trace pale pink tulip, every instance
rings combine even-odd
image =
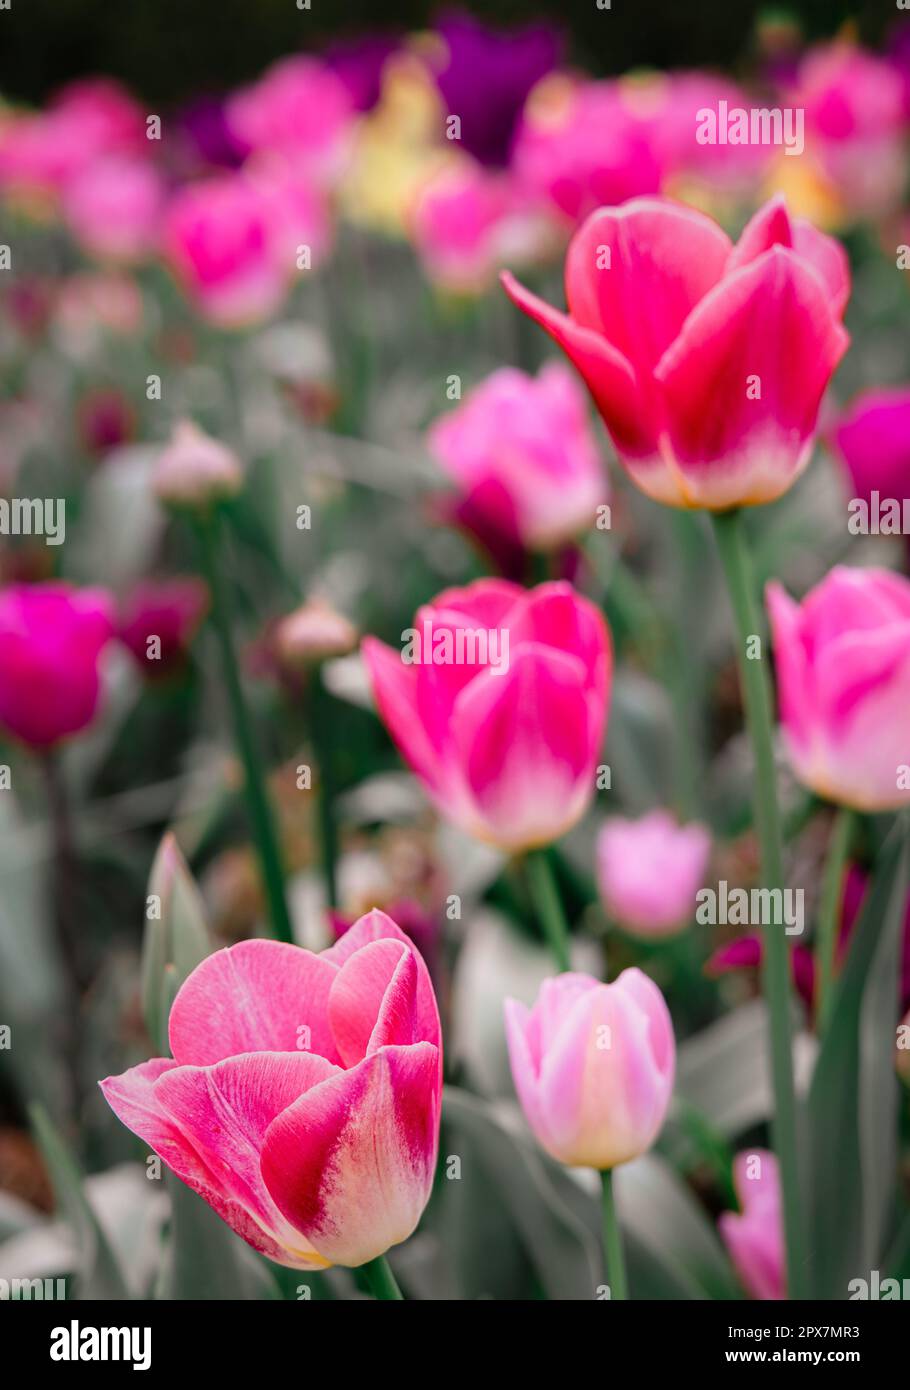
[[[636,820],[613,816],[601,829],[597,844],[597,865],[599,886],[608,915],[628,932],[646,938],[668,936],[686,927],[694,917],[696,892],[703,885],[711,848],[710,831],[700,824],[681,826],[666,812],[657,810]]]
[[[71,181],[64,196],[64,212],[72,232],[88,253],[101,259],[122,262],[136,262],[149,255],[156,246],[164,200],[162,181],[152,166],[144,161],[111,156],[93,163]]]
[[[777,1160],[774,1154],[765,1149],[737,1154],[734,1164],[734,1184],[742,1209],[741,1213],[725,1212],[719,1218],[719,1229],[741,1282],[751,1297],[761,1300],[783,1300],[786,1296],[785,1262],[780,1189]]]
[[[894,809],[910,804],[910,580],[886,570],[834,567],[799,605],[775,582],[768,586],[767,595],[777,676],[779,712],[789,757],[797,777],[817,794],[864,811]]]
[[[529,549],[550,550],[591,528],[610,491],[592,431],[585,394],[567,367],[551,362],[534,378],[514,368],[501,368],[472,390],[455,410],[440,418],[431,428],[428,441],[431,452],[462,493],[467,504],[501,528],[504,514],[510,518],[509,532]]]
[[[849,292],[848,262],[841,246],[803,221],[791,219],[780,199],[758,211],[734,247],[718,224],[694,209],[659,199],[640,199],[594,213],[575,234],[567,253],[565,277],[569,314],[557,311],[505,275],[502,282],[515,303],[545,328],[569,357],[589,387],[629,475],[651,498],[675,506],[718,510],[771,501],[787,490],[809,461],[821,398],[849,340],[840,320]]]
[[[271,940],[251,940],[212,954],[195,969],[177,993],[168,1021],[172,1058],[156,1058],[99,1083],[113,1111],[250,1245],[281,1265],[301,1269],[362,1265],[408,1237],[416,1227],[430,1194],[437,1157],[440,1113],[442,1045],[437,1005],[426,966],[402,930],[377,909],[358,920],[335,945],[320,954]]]
[[[362,648],[379,712],[399,747],[442,814],[469,833],[512,852],[544,844],[563,834],[582,816],[592,797],[605,728],[612,658],[609,634],[600,611],[565,582],[543,584],[528,592],[509,582],[489,579],[444,592],[419,611],[400,651],[368,637]]]
[[[561,1163],[605,1170],[639,1157],[652,1146],[663,1124],[672,1091],[675,1068],[675,1043],[671,1018],[661,991],[648,976],[635,968],[626,970],[610,985],[585,974],[567,972],[544,981],[532,1010],[512,998],[505,1000],[506,1031],[514,1084],[528,1123],[542,1147]]]

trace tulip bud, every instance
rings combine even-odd
[[[567,972],[545,981],[531,1011],[513,998],[505,1001],[506,1029],[513,1079],[526,1119],[542,1147],[563,1164],[607,1170],[640,1156],[650,1148],[662,1127],[672,1091],[675,1068],[675,1042],[670,1014],[657,984],[634,967],[623,972],[613,984],[604,984],[589,975]]]
[[[785,1263],[780,1186],[777,1160],[774,1154],[765,1150],[739,1153],[734,1162],[734,1184],[742,1209],[742,1213],[724,1212],[719,1219],[719,1230],[741,1281],[752,1297],[762,1300],[782,1300],[785,1296]]]
[[[238,494],[243,486],[243,471],[240,461],[230,449],[209,436],[191,421],[182,421],[176,426],[170,443],[158,457],[153,476],[153,488],[157,497],[168,506],[196,511],[206,510],[215,504]]]
[[[700,825],[679,826],[667,812],[656,811],[636,821],[614,816],[604,825],[598,837],[597,860],[599,886],[608,915],[627,931],[645,938],[668,936],[686,927],[694,915],[696,894],[704,879],[711,846],[710,832]]]
[[[352,623],[321,597],[311,599],[279,622],[274,633],[274,645],[279,664],[283,669],[295,672],[322,661],[347,655],[357,646],[358,634]]]

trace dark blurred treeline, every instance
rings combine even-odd
[[[8,97],[36,102],[70,78],[100,71],[121,78],[149,101],[169,104],[203,91],[218,91],[254,76],[279,55],[368,31],[406,31],[430,26],[435,15],[451,9],[468,10],[487,22],[516,25],[544,15],[561,23],[567,32],[569,56],[594,73],[616,73],[638,66],[680,67],[692,65],[732,68],[747,60],[758,16],[783,12],[796,17],[810,38],[833,34],[847,19],[855,22],[859,37],[875,45],[898,14],[893,0],[798,0],[782,5],[760,0],[612,0],[611,10],[598,9],[598,0],[480,0],[459,4],[435,3],[431,0],[310,0],[311,9],[298,9],[297,0],[9,0],[10,9],[0,9],[0,92]]]

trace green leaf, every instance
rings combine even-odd
[[[591,1202],[592,1220],[586,1224],[564,1201],[548,1179],[544,1161],[529,1139],[506,1128],[493,1106],[464,1091],[448,1086],[444,1094],[444,1121],[454,1130],[456,1144],[459,1134],[471,1141],[485,1179],[493,1188],[519,1234],[545,1296],[550,1299],[593,1300],[602,1277],[595,1203]]]
[[[898,1086],[892,1062],[898,1007],[898,955],[908,889],[910,858],[905,827],[897,823],[888,837],[850,944],[849,956],[836,984],[830,1022],[815,1069],[809,1099],[809,1145],[804,1187],[808,1200],[815,1297],[845,1298],[849,1280],[878,1265],[890,1216],[896,1177]]]
[[[42,1105],[36,1102],[28,1106],[31,1124],[49,1172],[57,1200],[72,1227],[80,1258],[75,1297],[79,1299],[126,1301],[132,1297],[126,1281],[97,1218],[84,1193],[82,1173],[64,1141]]]
[[[156,1297],[163,1300],[269,1300],[282,1298],[278,1283],[266,1263],[232,1231],[200,1197],[169,1172],[167,1182],[171,1203],[171,1221],[159,1275]],[[301,1283],[308,1277],[301,1274]]]

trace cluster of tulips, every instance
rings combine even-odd
[[[695,112],[721,99],[746,107],[752,99],[725,79],[694,73],[592,81],[562,68],[557,35],[541,25],[507,38],[455,15],[419,41],[380,40],[280,62],[244,90],[186,111],[174,139],[111,82],[77,84],[40,112],[0,111],[0,190],[16,218],[61,218],[84,253],[104,263],[108,294],[149,259],[164,264],[208,325],[242,332],[279,315],[299,271],[318,274],[344,221],[408,235],[429,278],[447,294],[497,297],[502,312],[543,330],[558,350],[536,373],[501,364],[425,425],[426,453],[451,490],[435,501],[429,526],[453,525],[475,542],[487,573],[439,591],[415,613],[420,659],[359,629],[321,594],[282,611],[260,639],[260,655],[309,717],[316,752],[340,705],[327,673],[353,663],[379,719],[441,822],[523,869],[551,966],[534,999],[505,998],[500,1024],[524,1121],[550,1161],[600,1174],[604,1254],[612,1298],[630,1293],[614,1169],[637,1161],[657,1143],[674,1099],[678,1043],[665,994],[648,971],[653,952],[686,939],[717,845],[709,825],[658,806],[642,816],[610,815],[600,824],[589,865],[610,929],[641,954],[612,978],[597,968],[569,921],[552,847],[588,818],[599,790],[611,795],[605,747],[618,663],[610,624],[591,594],[590,548],[623,511],[607,478],[592,401],[621,470],[620,496],[643,493],[645,512],[703,513],[728,589],[741,704],[749,736],[759,883],[772,894],[785,888],[781,778],[801,783],[829,837],[814,943],[790,945],[781,911],[716,950],[706,967],[714,978],[759,966],[769,1022],[770,1142],[742,1150],[731,1169],[737,1207],[713,1214],[743,1291],[759,1299],[808,1296],[815,1235],[799,1142],[805,1101],[794,1073],[794,993],[824,1049],[872,885],[851,854],[861,827],[887,816],[905,840],[910,790],[910,580],[885,547],[876,564],[835,563],[797,600],[772,571],[763,595],[753,575],[749,511],[785,498],[809,467],[821,431],[838,457],[846,496],[910,496],[910,388],[875,387],[838,410],[825,398],[850,344],[851,261],[833,225],[900,226],[910,87],[899,53],[877,57],[843,38],[767,69],[762,80],[807,113],[807,152],[798,189],[780,150],[695,143]],[[0,591],[0,730],[52,774],[62,749],[104,723],[110,658],[119,643],[156,682],[186,663],[208,619],[217,637],[262,887],[260,935],[190,959],[173,942],[152,986],[156,1056],[100,1082],[112,1112],[243,1240],[275,1264],[310,1273],[346,1265],[379,1297],[401,1297],[385,1254],[415,1233],[436,1183],[446,1094],[438,971],[406,914],[372,907],[318,951],[287,891],[284,853],[236,643],[224,532],[251,503],[247,464],[235,439],[183,418],[157,447],[144,499],[196,542],[200,574],[145,581],[123,596],[56,576],[15,575]],[[910,1000],[910,926],[905,881],[896,874],[895,958],[892,1036]],[[553,258],[564,261],[565,308],[526,287]],[[187,872],[169,839],[159,855],[159,878],[171,884]],[[323,825],[330,909],[339,828]],[[770,193],[732,237],[725,228],[759,187]],[[891,1046],[878,1068],[907,1075],[910,1049]],[[775,709],[788,770],[775,758]],[[479,99],[484,63],[497,91]],[[61,951],[72,953],[72,923],[61,928]]]

